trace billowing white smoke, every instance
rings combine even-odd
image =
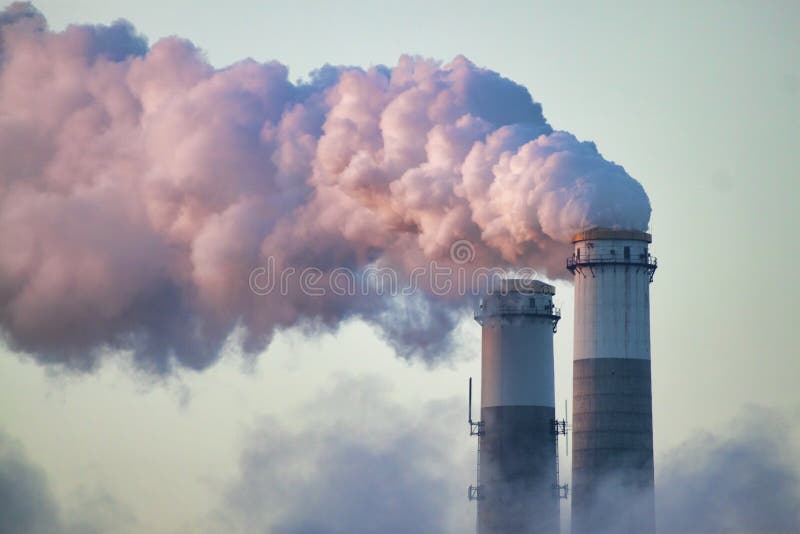
[[[240,325],[246,351],[262,350],[276,328],[301,325],[334,326],[347,317],[360,317],[381,329],[400,354],[432,356],[447,350],[448,338],[467,300],[457,295],[436,296],[426,281],[413,297],[391,298],[374,294],[316,296],[292,290],[257,296],[247,284],[252,270],[274,260],[276,270],[318,268],[325,283],[338,266],[358,272],[368,266],[390,267],[402,276],[431,261],[448,262],[452,243],[467,239],[475,249],[468,266],[530,266],[551,277],[562,277],[569,236],[579,229],[595,226],[646,229],[651,208],[643,188],[619,166],[603,159],[594,145],[550,127],[526,89],[459,56],[449,64],[403,56],[394,68],[321,67],[307,82],[290,83],[285,65],[246,60],[224,69],[213,69],[190,42],[170,37],[150,47],[125,21],[108,26],[73,26],[61,33],[47,31],[45,19],[28,4],[13,4],[0,17],[0,321],[8,343],[42,360],[88,370],[110,349],[131,350],[142,367],[164,372],[176,363],[199,369],[213,363],[225,338]]]

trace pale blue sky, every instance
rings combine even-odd
[[[35,2],[55,30],[69,23],[108,23],[120,17],[130,20],[152,43],[169,34],[190,38],[218,68],[246,57],[284,62],[295,79],[326,63],[363,65],[393,64],[401,53],[413,53],[448,61],[459,53],[528,87],[552,126],[596,143],[603,156],[620,164],[645,186],[652,204],[653,251],[660,261],[652,289],[652,343],[656,462],[680,443],[705,430],[720,431],[749,404],[799,411],[797,378],[800,374],[796,333],[798,290],[790,272],[800,258],[797,245],[800,135],[800,5],[796,2],[555,3],[535,2],[256,2],[51,0]],[[281,415],[287,405],[302,405],[336,376],[375,375],[397,383],[393,395],[400,402],[465,397],[466,376],[478,374],[478,326],[467,321],[462,328],[475,349],[437,370],[403,363],[363,325],[350,324],[339,334],[310,341],[295,333],[282,336],[249,372],[233,356],[201,375],[187,374],[150,385],[113,364],[88,377],[49,376],[48,371],[4,351],[0,358],[0,427],[23,444],[30,458],[45,470],[58,498],[67,502],[78,487],[109,491],[151,531],[176,532],[203,519],[196,510],[214,506],[215,488],[234,476],[243,437],[263,413]],[[565,318],[556,337],[558,400],[570,397],[571,285],[557,285]],[[453,435],[453,448],[468,459],[455,480],[469,484],[473,443],[463,434]],[[141,473],[149,470],[174,474],[157,484]],[[160,503],[179,487],[186,490],[169,508]],[[475,512],[464,502],[463,514]]]

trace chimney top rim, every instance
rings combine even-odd
[[[652,243],[652,235],[646,232],[636,230],[632,230],[608,228],[598,228],[600,227],[579,232],[572,237],[572,243],[590,240],[612,239],[619,240],[632,240],[643,241],[648,243]]]

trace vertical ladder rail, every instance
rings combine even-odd
[[[552,420],[553,428],[553,433],[556,444],[556,474],[554,488],[560,499],[567,499],[569,491],[569,484],[561,484],[560,479],[560,464],[558,446],[559,441],[558,439],[561,434],[565,437],[565,456],[569,455],[569,445],[568,440],[569,426],[567,422],[568,408],[567,402],[565,399],[565,411],[564,418],[560,421],[556,419]]]
[[[468,396],[469,400],[468,413],[468,422],[470,426],[470,435],[482,436],[484,433],[482,421],[474,421],[472,418],[472,377],[469,377],[468,386],[469,391]],[[476,457],[476,475],[477,485],[469,485],[467,495],[469,500],[480,500],[482,497],[479,476],[480,478],[480,441],[479,439]]]

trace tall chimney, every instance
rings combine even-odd
[[[557,489],[553,342],[553,334],[560,315],[553,305],[554,287],[538,281],[516,280],[503,280],[483,298],[474,318],[482,325],[481,422],[473,423],[479,436],[478,511],[478,534],[558,533],[560,527],[559,514],[559,493]]]
[[[657,263],[649,253],[650,233],[595,228],[573,237],[574,251],[566,266],[574,275],[575,299],[573,383],[572,533],[577,534],[608,531],[646,533],[655,531],[653,443],[650,345],[649,288]]]

